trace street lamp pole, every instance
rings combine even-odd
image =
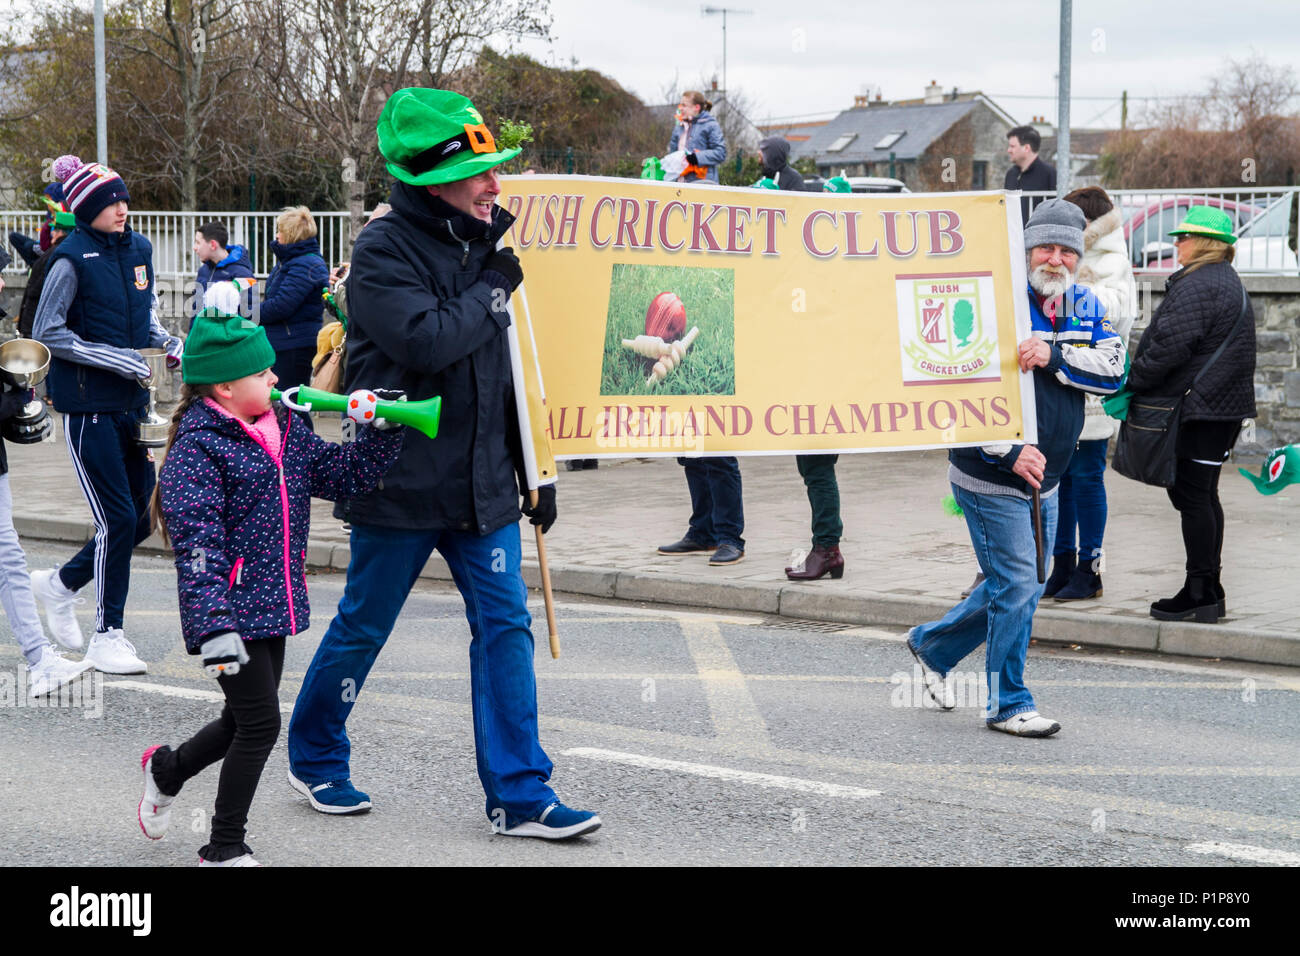
[[[105,19],[104,0],[95,0],[94,9],[94,44],[97,160],[102,165],[108,165],[106,106]]]
[[[705,5],[701,7],[702,16],[721,14],[722,18],[723,58],[723,90],[724,94],[728,91],[727,80],[727,51],[726,28],[726,18],[728,13],[741,14],[752,14],[752,10],[745,8],[737,8],[717,7]]]

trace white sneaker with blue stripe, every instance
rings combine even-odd
[[[557,801],[551,804],[536,818],[499,831],[504,836],[536,837],[551,840],[562,840],[593,832],[601,826],[601,818],[595,812],[574,810]]]

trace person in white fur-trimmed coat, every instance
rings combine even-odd
[[[1053,551],[1053,569],[1043,595],[1062,601],[1089,599],[1102,596],[1101,570],[1107,503],[1103,477],[1109,440],[1116,433],[1118,422],[1105,415],[1099,397],[1087,395],[1085,409],[1085,421],[1075,453],[1061,481],[1057,529]],[[1102,187],[1090,186],[1069,192],[1064,198],[1080,207],[1088,223],[1084,233],[1084,252],[1078,263],[1077,283],[1091,291],[1105,310],[1104,318],[1126,344],[1138,312],[1138,296],[1120,213]]]

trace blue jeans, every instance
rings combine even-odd
[[[470,632],[471,695],[478,774],[486,795],[486,813],[496,824],[498,808],[504,811],[506,827],[535,817],[557,798],[548,784],[553,765],[539,744],[533,637],[520,565],[521,547],[519,526],[512,524],[486,535],[446,531],[409,531],[354,525],[351,534],[351,555],[344,594],[303,681],[290,722],[288,740],[290,767],[295,776],[309,785],[349,778],[350,746],[344,725],[363,683],[393,627],[406,598],[435,547],[446,560],[465,603]]]
[[[989,698],[986,720],[999,721],[1036,708],[1022,677],[1031,634],[1033,615],[1045,585],[1038,583],[1030,501],[1013,495],[978,495],[954,485],[951,490],[964,513],[977,559],[985,579],[939,621],[923,624],[913,629],[908,640],[929,668],[945,675],[981,643],[985,644]],[[1057,515],[1056,494],[1042,500],[1044,542],[1052,539]]]
[[[1078,529],[1078,554],[1080,564],[1098,557],[1101,553],[1108,512],[1104,476],[1108,439],[1079,441],[1060,483],[1058,520],[1053,555],[1061,555],[1076,550],[1075,530]]]
[[[744,551],[743,531],[744,523],[741,477],[737,459],[733,457],[710,457],[688,458],[679,457],[678,462],[684,466],[692,507],[687,537],[706,545],[729,543]]]

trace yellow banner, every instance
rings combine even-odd
[[[789,192],[584,177],[504,176],[500,201],[517,219],[501,244],[513,246],[524,267],[527,311],[516,294],[513,312],[530,317],[546,391],[547,426],[554,458],[879,451],[1037,440],[1031,377],[1017,370],[1017,343],[1029,334],[1021,218],[1003,193],[853,195]]]

